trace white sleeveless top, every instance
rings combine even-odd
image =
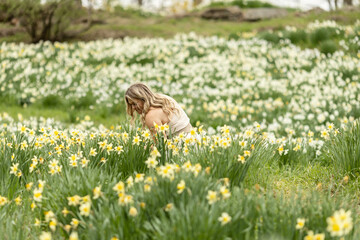
[[[185,112],[177,102],[172,98],[171,97],[164,94],[158,94],[165,97],[175,105],[175,108],[179,110],[179,112],[173,112],[170,120],[168,124],[172,134],[173,134],[187,127],[190,122],[190,120],[186,113]]]

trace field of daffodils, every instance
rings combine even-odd
[[[0,100],[13,101],[25,107],[36,103],[50,107],[67,106],[71,109],[86,108],[95,111],[102,109],[120,109],[119,114],[125,116],[124,93],[131,83],[144,82],[155,91],[167,94],[176,99],[188,114],[194,127],[190,133],[171,138],[164,138],[168,126],[157,126],[156,143],[152,138],[150,132],[139,125],[131,126],[127,120],[110,127],[95,124],[88,115],[73,125],[51,118],[24,118],[20,115],[12,116],[0,110],[0,239],[108,239],[230,239],[287,240],[360,239],[359,220],[360,172],[360,22],[344,27],[332,22],[318,22],[308,25],[307,32],[323,29],[345,35],[340,44],[342,50],[326,55],[315,49],[302,49],[284,38],[277,45],[254,37],[236,40],[214,37],[202,37],[195,34],[179,34],[170,39],[146,39],[126,38],[122,40],[111,39],[91,42],[22,44],[0,43]]]

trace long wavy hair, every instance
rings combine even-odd
[[[151,107],[156,108],[161,108],[166,113],[168,117],[172,113],[179,113],[179,110],[176,108],[174,103],[164,96],[153,92],[151,90],[148,86],[142,83],[135,83],[128,88],[125,94],[125,100],[127,108],[126,107],[127,114],[131,116],[131,122],[133,125],[135,120],[134,111],[135,111],[130,104],[129,101],[135,102],[134,99],[140,100],[144,102],[144,107],[142,112],[140,115],[140,119],[144,128],[145,125],[145,116],[149,111]]]

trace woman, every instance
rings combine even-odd
[[[190,123],[190,120],[184,111],[174,99],[168,96],[163,94],[153,93],[149,88],[149,87],[142,83],[137,83],[130,86],[127,90],[125,94],[125,100],[127,107],[127,112],[132,118],[133,123],[135,118],[134,114],[135,110],[139,115],[143,126],[147,126],[154,135],[155,131],[154,122],[158,125],[162,125],[166,124],[169,125],[171,135],[176,136],[182,132],[186,133],[190,132],[192,127]]]

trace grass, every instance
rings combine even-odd
[[[125,110],[124,108],[124,113],[118,114],[108,113],[107,115],[101,114],[97,111],[92,110],[88,109],[89,110],[82,109],[74,111],[70,111],[66,109],[58,108],[53,109],[51,108],[47,108],[37,105],[32,105],[27,107],[23,107],[16,105],[10,105],[0,104],[1,112],[5,112],[15,119],[18,119],[18,114],[21,114],[22,118],[28,119],[31,117],[40,118],[38,117],[53,118],[57,121],[60,121],[66,124],[82,121],[86,115],[90,117],[96,126],[97,125],[101,124],[109,128],[110,127],[119,124],[119,122],[123,122],[126,121]],[[75,113],[75,116],[70,115]]]
[[[95,14],[94,18],[104,21],[106,23],[96,25],[92,28],[71,41],[86,40],[93,40],[104,37],[113,37],[115,38],[123,36],[138,37],[157,37],[170,38],[180,32],[188,33],[193,32],[202,35],[215,35],[227,37],[231,34],[253,31],[261,32],[267,30],[278,30],[283,28],[287,25],[292,25],[301,28],[305,27],[307,24],[316,20],[334,20],[341,24],[353,24],[358,18],[359,11],[350,12],[341,10],[330,12],[325,12],[318,14],[312,13],[302,16],[297,16],[297,12],[289,12],[289,16],[271,19],[255,22],[241,22],[219,21],[206,20],[199,17],[191,16],[174,18],[172,17],[163,17],[154,15],[146,16],[140,14],[136,11],[126,11],[119,8],[114,13],[103,12],[99,12]],[[29,37],[23,32],[14,35],[0,38],[0,41],[23,42],[29,42]],[[1,24],[0,29],[12,28],[12,26],[5,24]]]

